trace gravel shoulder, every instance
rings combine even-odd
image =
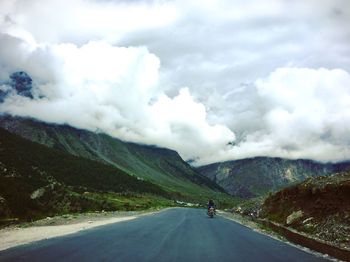
[[[101,212],[95,213],[73,214],[51,217],[33,222],[16,225],[0,229],[0,251],[20,245],[27,244],[32,242],[75,233],[79,231],[88,229],[104,225],[135,219],[141,216],[153,214],[163,211],[163,210],[133,211]]]
[[[264,227],[260,224],[246,217],[234,213],[222,211],[218,211],[218,214],[223,217],[234,221],[255,231],[268,236],[275,239],[283,242],[304,251],[329,260],[332,261],[336,261],[334,262],[341,261],[337,259],[329,256],[330,255],[320,253],[312,250],[306,247],[301,246],[293,243],[287,240],[287,239],[268,228]]]

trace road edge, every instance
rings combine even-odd
[[[283,236],[274,231],[273,232],[273,233],[266,231],[265,231],[260,228],[258,223],[250,221],[251,222],[255,224],[255,226],[250,225],[251,223],[244,222],[234,217],[231,213],[220,210],[218,210],[217,214],[226,219],[231,220],[253,231],[269,237],[299,249],[303,251],[321,258],[336,262],[342,261],[327,254],[321,253],[304,246],[294,243],[290,241]]]
[[[165,211],[172,207],[166,208],[154,211],[154,210],[147,212],[147,211],[140,214],[133,215],[127,216],[117,216],[105,219],[101,218],[100,220],[94,221],[89,221],[79,222],[71,224],[65,225],[58,225],[36,226],[31,226],[24,228],[18,227],[6,228],[0,229],[0,252],[4,251],[8,249],[23,245],[30,244],[39,241],[53,238],[58,237],[65,236],[89,229],[107,225],[110,224],[133,220],[141,217],[146,216],[157,214]]]

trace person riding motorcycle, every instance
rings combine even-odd
[[[216,214],[216,207],[214,202],[211,198],[208,202],[207,206],[208,212],[210,208],[213,207],[214,209],[214,214]]]

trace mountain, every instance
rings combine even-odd
[[[260,216],[281,224],[291,227],[297,230],[323,240],[330,241],[339,246],[350,248],[350,201],[350,172],[349,171],[326,176],[309,178],[304,182],[284,189],[268,197],[264,202]]]
[[[0,126],[11,132],[29,140],[33,141],[54,149],[57,149],[70,154],[100,162],[118,168],[128,174],[158,185],[164,190],[173,196],[180,200],[198,200],[209,197],[218,198],[227,198],[228,197],[222,188],[207,178],[200,174],[180,157],[177,152],[167,149],[125,142],[107,135],[74,128],[67,125],[50,124],[30,119],[8,116],[0,116]]]
[[[0,81],[0,103],[4,101],[7,96],[11,93],[17,93],[18,95],[30,98],[33,98],[32,91],[32,80],[31,78],[26,72],[22,71],[12,73],[9,77],[11,79],[8,81]]]
[[[17,72],[14,72],[14,73],[10,75],[10,85],[19,95],[31,98],[33,98],[31,91],[32,87],[32,80],[30,76],[25,72],[21,71]]]
[[[157,185],[138,179],[115,167],[84,158],[71,155],[59,150],[54,149],[29,141],[0,128],[0,223],[5,218],[34,219],[49,215],[53,215],[61,213],[101,210],[114,210],[126,208],[123,195],[127,195],[140,198],[145,195],[161,196],[169,199],[169,194]]]
[[[200,167],[197,170],[202,174],[221,186],[229,193],[234,196],[245,198],[253,198],[275,191],[304,180],[309,177],[328,175],[334,172],[350,169],[350,163],[348,162],[337,164],[325,164],[309,160],[291,160],[279,158],[259,157],[246,159],[212,164]]]

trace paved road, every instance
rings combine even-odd
[[[178,261],[183,262],[188,261],[195,262],[216,261],[220,262],[231,261],[324,261],[317,257],[263,235],[255,232],[232,221],[219,217],[212,219],[207,217],[204,210],[175,208],[157,214],[142,217],[135,220],[108,225],[84,231],[76,234],[38,242],[0,252],[0,261],[120,261],[124,262],[133,261],[148,261],[152,262],[161,261]]]

